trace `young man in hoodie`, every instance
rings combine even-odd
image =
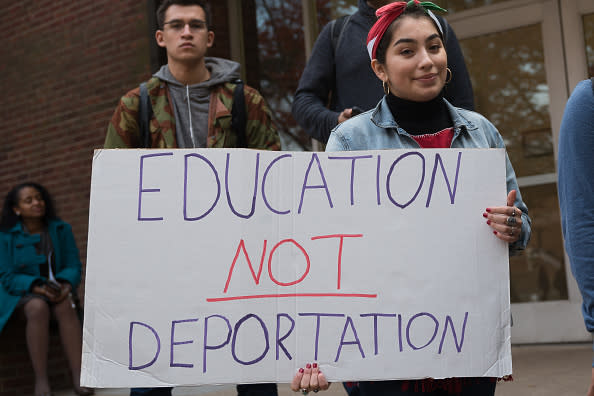
[[[157,10],[157,20],[159,28],[156,33],[157,44],[166,49],[168,61],[146,84],[152,106],[153,115],[150,121],[150,148],[186,148],[237,147],[245,140],[244,147],[269,150],[280,150],[280,139],[272,121],[270,111],[261,95],[253,88],[245,86],[246,122],[244,140],[231,127],[231,114],[235,81],[240,76],[238,63],[218,58],[206,57],[206,52],[214,43],[214,32],[210,30],[211,22],[210,6],[206,0],[164,0]],[[142,148],[139,126],[139,88],[135,88],[122,97],[108,126],[104,148]],[[237,386],[239,396],[277,396],[276,384],[251,384]],[[130,396],[171,396],[171,388],[132,388]]]
[[[393,0],[359,0],[357,12],[348,17],[331,22],[323,28],[317,39],[308,62],[301,76],[292,107],[292,114],[301,127],[312,137],[323,143],[327,142],[331,131],[335,126],[356,114],[358,110],[366,111],[375,107],[384,94],[381,82],[373,72],[366,46],[368,32],[377,19],[375,15],[376,9],[393,2]],[[450,25],[442,17],[436,16],[444,33],[448,64],[453,76],[444,91],[444,97],[455,106],[474,111],[474,101],[471,83],[458,41]]]
[[[157,44],[166,49],[168,61],[146,84],[152,105],[153,116],[150,122],[150,147],[155,148],[173,148],[238,147],[238,137],[231,127],[231,111],[233,102],[234,82],[240,76],[238,63],[220,58],[206,57],[206,51],[214,44],[214,32],[210,30],[210,8],[206,0],[164,0],[156,12],[159,29],[156,33]],[[272,150],[280,150],[280,139],[271,118],[271,113],[262,96],[253,88],[244,86],[247,119],[245,131],[245,141],[248,148]],[[135,88],[122,97],[108,126],[104,148],[133,148],[141,146],[138,120],[139,88]]]

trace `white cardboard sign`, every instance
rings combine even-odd
[[[506,204],[504,149],[390,150],[329,153],[259,151],[240,149],[174,150],[96,150],[93,162],[86,283],[82,383],[94,387],[113,387],[270,382],[289,382],[298,368],[316,360],[330,381],[481,376],[501,377],[511,373],[508,245],[495,237],[482,215],[486,207]]]

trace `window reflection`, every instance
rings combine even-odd
[[[447,9],[449,13],[457,12],[461,11],[480,7],[490,5],[504,2],[509,0],[439,0],[435,3],[443,8]]]
[[[350,15],[354,13],[358,10],[358,0],[317,0],[317,7],[318,25],[320,29],[332,20],[345,15]]]
[[[541,31],[541,25],[534,25],[482,36],[460,41],[469,70],[473,85],[477,110],[488,118],[497,127],[504,138],[508,153],[518,176],[528,176],[555,172],[552,136],[549,115],[549,90],[546,80]]]
[[[302,9],[301,0],[251,0],[243,3],[246,52],[246,69],[248,73],[248,80],[252,85],[257,86],[268,103],[273,115],[273,119],[280,131],[283,150],[301,150],[310,149],[310,138],[298,127],[291,114],[291,109],[294,93],[297,87],[298,81],[305,64],[305,54]],[[249,32],[251,25],[256,27],[253,32]],[[250,4],[251,2],[253,11],[250,19]],[[259,84],[253,84],[254,78]],[[255,69],[258,75],[253,75]]]
[[[583,17],[583,23],[585,39],[586,47],[586,51],[588,66],[589,77],[594,77],[594,14],[590,14]]]
[[[540,25],[532,25],[506,31],[462,40],[461,44],[473,83],[477,110],[495,124],[504,139],[510,159],[519,178],[534,176],[542,179],[532,180],[532,186],[520,186],[523,198],[529,209],[532,220],[532,238],[526,251],[522,255],[510,258],[511,302],[530,302],[568,299],[556,184],[549,182],[551,173],[554,181],[555,166],[549,112],[549,93],[544,64],[543,44]]]

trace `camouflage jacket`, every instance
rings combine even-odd
[[[247,110],[246,139],[248,148],[268,150],[280,150],[280,141],[277,130],[272,121],[270,111],[263,98],[258,91],[246,85],[244,89]],[[175,126],[175,118],[167,84],[154,76],[146,83],[153,109],[153,116],[150,122],[152,148],[177,148]],[[129,92],[121,98],[108,126],[104,148],[136,148],[141,146],[138,122],[138,112],[140,91],[138,87]],[[235,84],[226,83],[217,86],[212,90],[209,109],[207,147],[212,148],[228,148],[237,147],[237,137],[231,128],[231,111]]]

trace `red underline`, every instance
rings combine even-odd
[[[236,296],[232,297],[210,298],[206,298],[207,302],[216,302],[236,300],[256,299],[271,298],[301,297],[329,297],[372,298],[377,298],[377,294],[368,294],[346,293],[287,293],[285,294],[270,294],[256,295]]]

